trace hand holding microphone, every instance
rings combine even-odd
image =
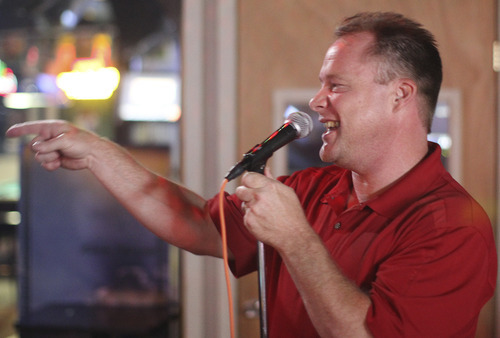
[[[266,162],[272,155],[277,150],[296,139],[306,137],[311,132],[313,125],[311,117],[307,114],[303,112],[294,112],[289,115],[282,126],[261,143],[256,145],[248,151],[238,163],[230,169],[225,178],[229,181],[239,176],[245,171],[263,172]]]

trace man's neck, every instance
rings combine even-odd
[[[417,151],[413,152],[414,156],[409,156],[405,158],[400,158],[399,160],[387,161],[385,167],[374,168],[366,173],[352,172],[353,192],[352,194],[356,196],[360,204],[374,198],[382,193],[389,188],[422,160],[427,154],[428,151],[426,143],[425,149],[423,148]]]

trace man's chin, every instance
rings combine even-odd
[[[333,156],[330,155],[332,154],[328,154],[322,149],[320,151],[319,156],[322,162],[329,163],[333,163],[335,162]]]

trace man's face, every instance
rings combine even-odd
[[[331,162],[354,171],[363,170],[377,164],[381,159],[385,148],[391,145],[391,134],[395,125],[395,118],[392,113],[393,87],[389,84],[379,84],[374,81],[378,65],[374,57],[366,57],[366,49],[374,39],[370,33],[360,33],[346,36],[336,41],[327,51],[319,76],[321,87],[317,94],[310,100],[310,107],[319,113],[319,120],[325,125],[326,130],[322,137],[323,145],[320,151],[320,158],[326,162]]]

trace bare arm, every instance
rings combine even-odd
[[[304,302],[305,306],[314,325],[322,337],[372,337],[365,323],[365,319],[368,309],[371,304],[370,298],[364,293],[352,282],[345,277],[330,256],[317,235],[312,231],[301,232],[278,250],[286,265]]]
[[[371,335],[365,323],[366,315],[371,303],[370,298],[353,283],[343,275],[317,235],[310,227],[295,193],[292,189],[276,181],[254,173],[248,173],[243,176],[242,186],[237,188],[236,194],[245,204],[245,225],[257,238],[267,244],[272,246],[279,252],[293,279],[315,328],[322,337],[370,337]]]
[[[221,257],[221,242],[220,237],[209,216],[205,207],[206,201],[195,193],[149,171],[133,159],[128,152],[116,144],[88,131],[82,130],[64,121],[39,121],[14,125],[6,133],[8,137],[17,137],[30,134],[36,135],[32,142],[32,149],[36,153],[35,157],[46,170],[55,170],[61,167],[72,170],[89,169],[96,177],[144,226],[169,243],[197,254],[203,254]]]

